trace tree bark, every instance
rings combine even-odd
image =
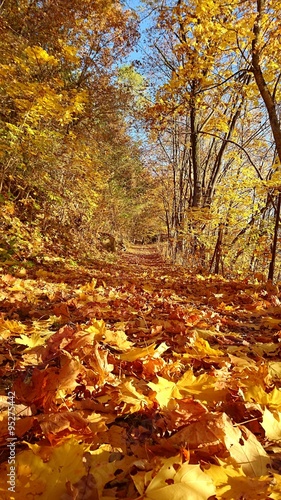
[[[273,243],[272,248],[272,255],[270,264],[269,268],[268,279],[273,281],[274,275],[274,271],[276,259],[277,247],[278,236],[279,222],[280,217],[281,199],[281,192],[279,192],[278,199],[277,207],[275,217],[275,226]]]
[[[261,29],[261,24],[263,16],[265,4],[265,0],[257,0],[257,16],[253,31],[254,37],[252,43],[252,70],[258,88],[267,110],[270,122],[270,124],[276,147],[277,153],[281,163],[281,129],[278,117],[276,103],[274,98],[269,89],[264,77],[260,62],[261,53],[260,49]]]
[[[190,139],[191,141],[191,153],[193,174],[194,186],[193,198],[192,205],[194,207],[200,207],[202,200],[202,179],[200,161],[200,149],[198,127],[197,111],[196,109],[195,98],[193,97],[191,101],[190,114],[190,119],[191,135]]]
[[[252,70],[258,88],[267,110],[271,128],[274,139],[279,160],[281,163],[281,129],[278,117],[276,104],[274,96],[271,92],[265,80],[262,68],[260,63],[261,55],[261,27],[265,6],[265,0],[257,0],[257,16],[253,30],[254,37],[252,41]],[[268,279],[273,280],[275,263],[277,250],[277,246],[281,201],[281,186],[279,186],[278,204],[277,206],[275,218],[275,226],[272,250],[272,256],[269,268]]]

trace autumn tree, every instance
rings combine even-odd
[[[272,218],[272,206],[277,207],[272,189],[276,186],[276,154],[273,146],[277,136],[268,120],[267,110],[273,115],[273,105],[278,94],[280,75],[278,71],[278,25],[275,21],[280,17],[279,6],[270,2],[258,2],[258,18],[254,2],[237,2],[230,6],[218,0],[210,2],[178,1],[168,2],[146,2],[158,13],[151,46],[155,53],[154,68],[158,68],[158,89],[154,97],[154,104],[149,107],[147,115],[149,124],[153,129],[153,138],[158,144],[170,173],[166,175],[169,187],[166,191],[167,197],[164,203],[170,214],[169,225],[175,224],[172,238],[178,240],[178,234],[192,233],[196,227],[200,240],[209,239],[207,245],[210,268],[217,272],[222,269],[224,253],[230,251],[223,247],[225,240],[237,242],[255,230],[259,241],[265,214]],[[253,200],[251,214],[247,208],[232,228],[229,209],[240,203],[234,198],[242,192],[243,178],[249,177],[248,170],[253,181],[247,187]],[[216,215],[217,205],[216,195],[218,186],[228,182],[232,176],[237,188],[232,193],[229,207],[223,205]],[[211,234],[204,210],[210,206]],[[264,88],[267,84],[267,105],[263,107]],[[263,74],[263,94],[257,84]],[[256,29],[260,23],[263,15],[263,28]],[[257,66],[257,48],[259,53],[259,70]],[[204,249],[199,245],[199,254],[203,255]],[[269,58],[272,50],[275,57]],[[192,255],[194,251],[188,242]],[[272,99],[270,105],[268,91]],[[214,240],[214,230],[218,234]],[[274,123],[279,127],[275,116]],[[181,180],[185,179],[184,188]]]
[[[97,207],[114,169],[117,154],[125,156],[124,149],[130,150],[131,145],[122,114],[129,98],[116,83],[116,61],[127,53],[136,35],[136,19],[117,2],[101,0],[97,2],[45,0],[41,2],[27,1],[1,3],[1,28],[2,34],[0,46],[1,60],[1,173],[0,186],[4,202],[14,204],[13,209],[31,229],[37,227],[43,232],[60,238],[63,232],[73,242],[75,233],[79,241],[84,231],[84,239],[89,239],[99,224],[100,212]],[[124,145],[123,149],[117,148],[121,141]]]
[[[254,76],[257,87],[267,111],[272,132],[280,165],[281,161],[281,127],[277,104],[280,98],[280,83],[281,79],[280,64],[280,50],[281,46],[280,37],[280,31],[278,27],[278,20],[281,14],[281,7],[280,2],[275,2],[264,0],[256,0],[256,11],[252,28],[252,32],[248,39],[253,41],[248,49],[249,53],[245,50],[244,55],[245,59],[250,58],[251,64],[251,70]],[[273,280],[276,254],[281,202],[280,186],[278,182],[277,187],[279,191],[275,217],[275,227],[272,251],[272,256],[270,264],[268,278]],[[249,14],[245,11],[243,20],[247,22]]]
[[[172,4],[162,2],[157,20],[159,35],[153,39],[156,54],[161,63],[160,72],[163,82],[155,97],[155,105],[148,107],[148,121],[155,131],[154,135],[171,170],[172,184],[171,188],[173,200],[169,217],[168,232],[173,242],[173,256],[175,260],[179,242],[186,231],[192,231],[187,219],[188,210],[208,209],[211,205],[217,181],[223,166],[225,167],[224,158],[235,130],[236,124],[244,105],[244,94],[240,91],[248,80],[248,75],[236,68],[232,87],[227,83],[234,65],[240,65],[233,55],[222,58],[223,44],[223,20],[230,12],[228,6],[222,10],[217,7],[214,11],[215,15],[211,20],[207,11],[195,2],[185,2],[179,1]]]

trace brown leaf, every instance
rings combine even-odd
[[[95,478],[92,474],[88,474],[87,476],[83,476],[78,482],[73,485],[69,482],[66,483],[66,493],[62,495],[61,500],[99,500],[100,496],[99,495],[97,486]]]

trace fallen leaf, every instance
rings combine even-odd
[[[180,457],[173,457],[165,460],[163,465],[155,477],[151,477],[150,473],[141,476],[141,481],[139,481],[133,475],[133,479],[138,490],[144,499],[159,500],[159,498],[166,500],[194,500],[206,500],[211,496],[215,494],[215,487],[212,480],[201,470],[199,465],[191,465],[187,463],[182,464]]]

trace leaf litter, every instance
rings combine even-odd
[[[84,500],[134,499],[243,500],[270,499],[281,500],[281,320],[280,293],[277,285],[239,280],[228,280],[219,276],[190,275],[185,268],[172,266],[162,261],[154,247],[142,247],[119,257],[116,263],[97,263],[76,268],[55,268],[51,263],[14,274],[2,273],[0,283],[1,312],[0,321],[1,348],[0,353],[1,394],[0,399],[1,499],[45,499],[54,498]],[[8,394],[15,393],[16,429],[16,495],[7,490],[7,473],[9,469]]]

